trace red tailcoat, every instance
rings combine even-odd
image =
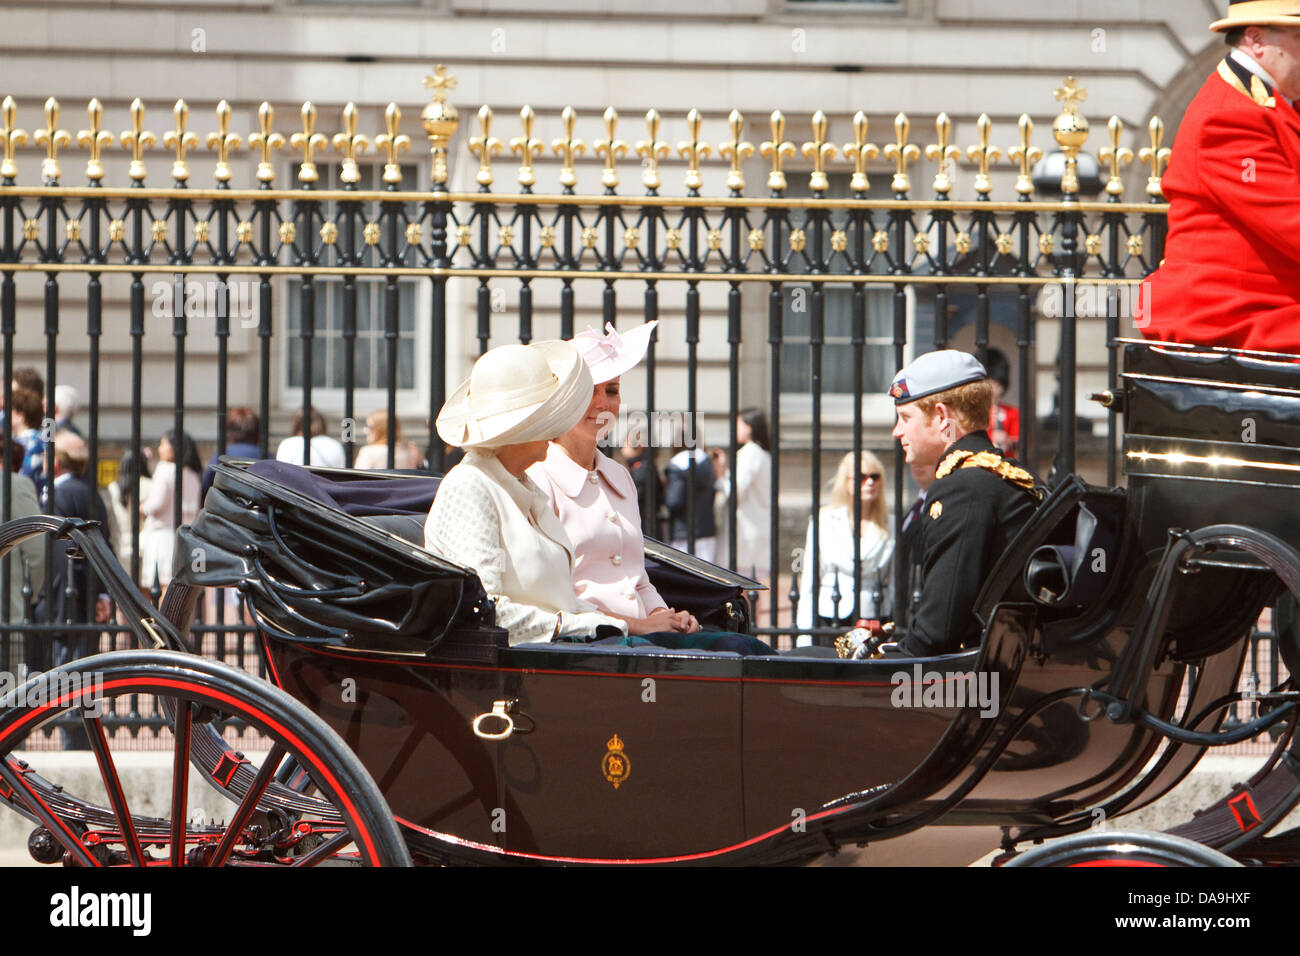
[[[1262,82],[1237,79],[1244,71],[1223,65],[1206,82],[1190,104],[1176,138],[1162,188],[1170,203],[1168,238],[1163,265],[1152,275],[1145,299],[1146,314],[1134,321],[1147,337],[1168,341],[1300,353],[1300,116],[1280,95],[1274,96]]]

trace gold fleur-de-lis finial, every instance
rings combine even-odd
[[[259,131],[249,135],[249,146],[260,149],[261,157],[257,167],[256,176],[260,183],[271,183],[274,178],[274,170],[271,160],[271,151],[283,149],[286,137],[272,130],[274,111],[269,102],[263,101],[258,109]]]
[[[230,152],[239,149],[242,143],[241,136],[229,132],[231,108],[228,102],[223,99],[217,104],[216,111],[218,130],[208,134],[206,141],[207,148],[211,150],[215,149],[218,155],[214,173],[215,179],[221,183],[228,183],[232,177],[230,162]]]
[[[1152,117],[1148,125],[1148,129],[1151,146],[1142,148],[1139,152],[1139,160],[1151,167],[1146,190],[1149,197],[1156,198],[1163,196],[1161,181],[1164,169],[1171,155],[1171,150],[1161,147],[1165,125],[1159,117]]]
[[[586,144],[573,135],[577,119],[576,111],[570,106],[566,106],[561,113],[564,136],[552,140],[552,150],[562,158],[562,168],[559,182],[566,190],[570,191],[578,184],[574,160],[586,150]]]
[[[603,186],[608,190],[616,188],[619,182],[616,170],[616,161],[618,157],[626,154],[629,148],[627,143],[616,138],[615,133],[619,117],[614,107],[608,107],[602,115],[606,133],[605,138],[597,141],[592,145],[596,155],[604,158],[605,163],[601,181]]]
[[[886,159],[893,159],[896,164],[896,170],[891,182],[891,190],[896,193],[907,193],[910,189],[910,178],[907,171],[908,165],[920,157],[920,148],[908,142],[910,122],[906,114],[900,112],[895,118],[894,125],[896,136],[896,142],[886,145],[884,152]]]
[[[341,182],[351,185],[359,182],[360,176],[356,156],[370,147],[370,139],[364,135],[356,133],[358,112],[354,103],[350,102],[345,105],[343,112],[344,131],[334,135],[332,142],[335,150],[344,156],[340,177]]]
[[[397,153],[408,150],[411,144],[409,136],[399,133],[401,114],[399,107],[390,101],[385,110],[385,120],[386,132],[376,137],[375,141],[376,149],[386,152],[386,160],[382,175],[382,182],[393,185],[400,183],[402,178],[397,158]]]
[[[101,129],[103,111],[101,102],[96,98],[92,98],[88,104],[89,129],[77,131],[77,145],[89,148],[89,156],[86,168],[86,177],[93,182],[99,182],[104,177],[104,168],[101,156],[101,150],[112,145],[113,139],[111,132]]]
[[[662,185],[658,170],[658,162],[669,155],[671,149],[669,143],[658,140],[661,117],[657,110],[651,108],[645,116],[649,138],[636,142],[636,153],[643,158],[642,182],[649,190],[656,190]]]
[[[855,192],[867,192],[869,188],[869,181],[866,171],[867,161],[880,155],[880,148],[867,140],[869,125],[868,119],[861,110],[854,114],[853,123],[856,141],[852,144],[845,144],[843,148],[844,155],[854,163],[854,172],[850,182],[850,188]]]
[[[187,162],[187,151],[192,148],[197,148],[199,140],[196,134],[187,130],[189,108],[184,99],[179,99],[174,103],[173,111],[176,127],[163,134],[162,143],[165,148],[173,149],[175,153],[172,169],[172,179],[178,182],[185,182],[190,177]]]
[[[814,192],[823,192],[830,186],[825,170],[825,163],[837,157],[838,151],[835,145],[827,141],[828,121],[823,111],[817,109],[812,118],[813,140],[802,144],[802,155],[813,160],[813,169],[810,175],[810,189]]]
[[[719,155],[731,162],[726,182],[728,189],[738,194],[744,189],[745,181],[741,167],[743,160],[754,154],[753,144],[742,139],[744,124],[743,114],[733,109],[729,115],[728,121],[732,136],[731,141],[718,146]]]
[[[933,187],[940,197],[946,198],[953,187],[953,181],[950,171],[956,161],[960,159],[962,153],[958,147],[949,145],[952,124],[947,112],[941,112],[936,118],[937,143],[928,145],[925,150],[926,158],[937,163],[938,167],[933,183]]]
[[[688,167],[685,178],[685,184],[688,190],[697,190],[702,187],[703,182],[699,167],[702,159],[708,156],[712,146],[700,140],[700,132],[703,118],[697,109],[693,108],[687,114],[688,139],[678,142],[678,154],[687,159]]]
[[[990,145],[991,129],[991,121],[987,113],[982,113],[977,119],[978,143],[967,148],[967,157],[977,163],[977,172],[974,187],[977,193],[986,198],[993,188],[990,176],[990,164],[1001,158],[1001,151],[996,147]]]
[[[543,142],[533,137],[533,128],[535,120],[535,113],[531,106],[525,104],[520,111],[522,135],[511,139],[509,144],[511,152],[521,158],[517,179],[521,186],[531,188],[536,181],[533,165],[533,158],[541,155],[544,150]]]
[[[157,137],[152,131],[144,130],[145,107],[139,98],[134,98],[128,111],[132,122],[132,129],[121,133],[118,140],[123,147],[131,149],[132,157],[128,170],[129,177],[138,182],[143,181],[146,175],[146,169],[143,159],[144,150],[157,144]]]
[[[793,143],[784,140],[785,116],[777,109],[770,114],[770,124],[772,139],[761,143],[759,148],[760,156],[769,159],[772,167],[769,173],[767,184],[771,191],[784,191],[787,187],[787,182],[783,167],[784,160],[795,155],[796,150]]]
[[[1033,193],[1034,187],[1031,176],[1032,166],[1042,159],[1043,153],[1039,147],[1031,146],[1030,141],[1034,125],[1028,114],[1022,114],[1018,121],[1020,144],[1007,148],[1008,159],[1019,164],[1019,169],[1015,188],[1020,195],[1027,196]]]
[[[51,97],[46,100],[44,107],[46,127],[35,130],[33,140],[35,144],[46,148],[46,156],[42,163],[41,176],[45,183],[56,183],[60,176],[58,157],[59,148],[70,144],[71,138],[67,131],[58,128],[59,104],[55,98]]]
[[[442,64],[436,64],[433,75],[426,75],[423,80],[424,88],[432,90],[432,97],[435,102],[444,102],[451,91],[457,87],[457,81],[454,75],[450,74],[447,67]]]
[[[493,112],[487,104],[480,107],[477,114],[482,135],[470,137],[468,141],[469,151],[481,162],[475,179],[484,190],[494,182],[494,176],[491,169],[491,157],[502,150],[504,145],[501,140],[489,134],[493,118]]]
[[[319,178],[318,170],[314,159],[316,150],[328,148],[330,140],[325,135],[315,132],[315,125],[317,117],[317,108],[308,100],[299,110],[303,126],[302,132],[292,134],[290,138],[290,147],[303,153],[303,159],[298,172],[299,181],[305,183],[316,183]]]
[[[1110,176],[1104,190],[1111,195],[1117,197],[1123,194],[1123,184],[1120,178],[1121,166],[1132,162],[1134,155],[1132,149],[1120,145],[1123,134],[1123,122],[1119,117],[1113,115],[1108,122],[1108,128],[1111,144],[1099,150],[1099,160],[1109,165]]]
[[[0,146],[3,150],[3,157],[0,161],[0,178],[11,179],[17,177],[17,168],[14,159],[14,152],[17,147],[26,143],[28,139],[26,131],[16,127],[16,102],[12,96],[5,96],[0,108],[4,125],[0,130]]]

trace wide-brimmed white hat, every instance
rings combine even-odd
[[[620,333],[611,323],[606,323],[606,330],[603,334],[590,327],[574,336],[573,343],[581,353],[591,373],[594,384],[600,384],[617,378],[638,364],[644,357],[648,349],[651,335],[659,321],[655,320]]]
[[[497,448],[508,445],[552,439],[567,432],[579,422],[590,403],[594,385],[588,368],[577,348],[570,342],[551,340],[526,345],[510,344],[489,350],[477,360],[468,379],[457,388],[438,414],[436,425],[439,436],[449,444],[465,448]]]
[[[1210,24],[1211,31],[1223,32],[1238,27],[1255,25],[1260,26],[1300,26],[1300,0],[1230,0],[1227,16]]]

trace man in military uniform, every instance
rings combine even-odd
[[[898,421],[894,429],[910,467],[932,469],[935,476],[920,513],[920,560],[923,584],[919,603],[897,650],[909,656],[929,656],[954,652],[979,643],[982,629],[973,611],[978,592],[997,559],[1032,514],[1041,496],[1033,475],[999,453],[986,432],[993,398],[992,384],[984,367],[972,355],[952,349],[924,354],[896,375],[889,391],[897,406]]]
[[[1134,321],[1147,337],[1165,341],[1300,353],[1300,135],[1300,0],[1233,0],[1226,16],[1209,27],[1223,34],[1230,50],[1191,102],[1180,125],[1161,188],[1170,203],[1165,260],[1150,278],[1144,313]]]

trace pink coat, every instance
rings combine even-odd
[[[596,469],[590,472],[573,461],[558,444],[551,443],[546,458],[528,468],[528,474],[547,495],[574,548],[574,586],[578,597],[607,612],[639,619],[666,605],[649,580],[644,563],[644,544],[636,489],[628,469],[596,450]]]

